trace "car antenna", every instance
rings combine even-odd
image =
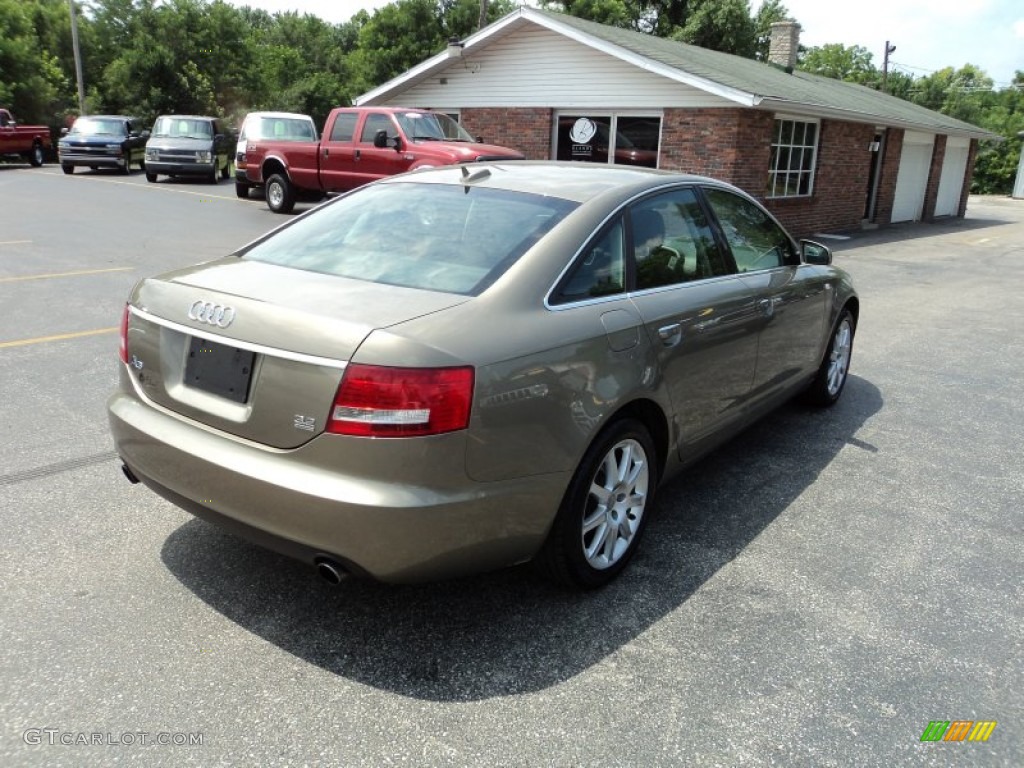
[[[467,185],[480,180],[488,178],[491,174],[489,168],[484,168],[474,172],[470,173],[464,164],[461,169],[462,173],[462,182]]]

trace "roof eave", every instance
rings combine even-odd
[[[758,109],[820,118],[835,119],[849,122],[877,125],[938,134],[982,140],[991,140],[1002,141],[1003,137],[980,128],[967,128],[951,125],[935,125],[859,111],[842,109],[766,96],[761,98]]]

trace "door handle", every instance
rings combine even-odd
[[[763,315],[769,318],[773,316],[776,304],[781,303],[781,298],[777,297],[763,298],[758,302],[758,306]]]
[[[675,323],[658,328],[658,334],[664,346],[670,347],[674,346],[680,342],[682,338],[682,328],[681,323]]]

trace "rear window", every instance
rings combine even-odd
[[[247,122],[245,128],[245,135],[247,139],[252,140],[269,139],[281,141],[316,141],[316,132],[312,122],[302,119],[275,117],[262,117]]]
[[[301,218],[243,254],[247,259],[378,283],[476,296],[501,276],[527,250],[576,207],[576,203],[553,197],[492,189],[408,182],[374,185],[355,191]]]

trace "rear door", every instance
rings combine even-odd
[[[319,163],[320,171],[320,184],[324,190],[337,192],[349,190],[358,185],[356,163],[357,151],[355,140],[360,113],[355,111],[335,111],[333,120],[327,125],[321,138]]]

